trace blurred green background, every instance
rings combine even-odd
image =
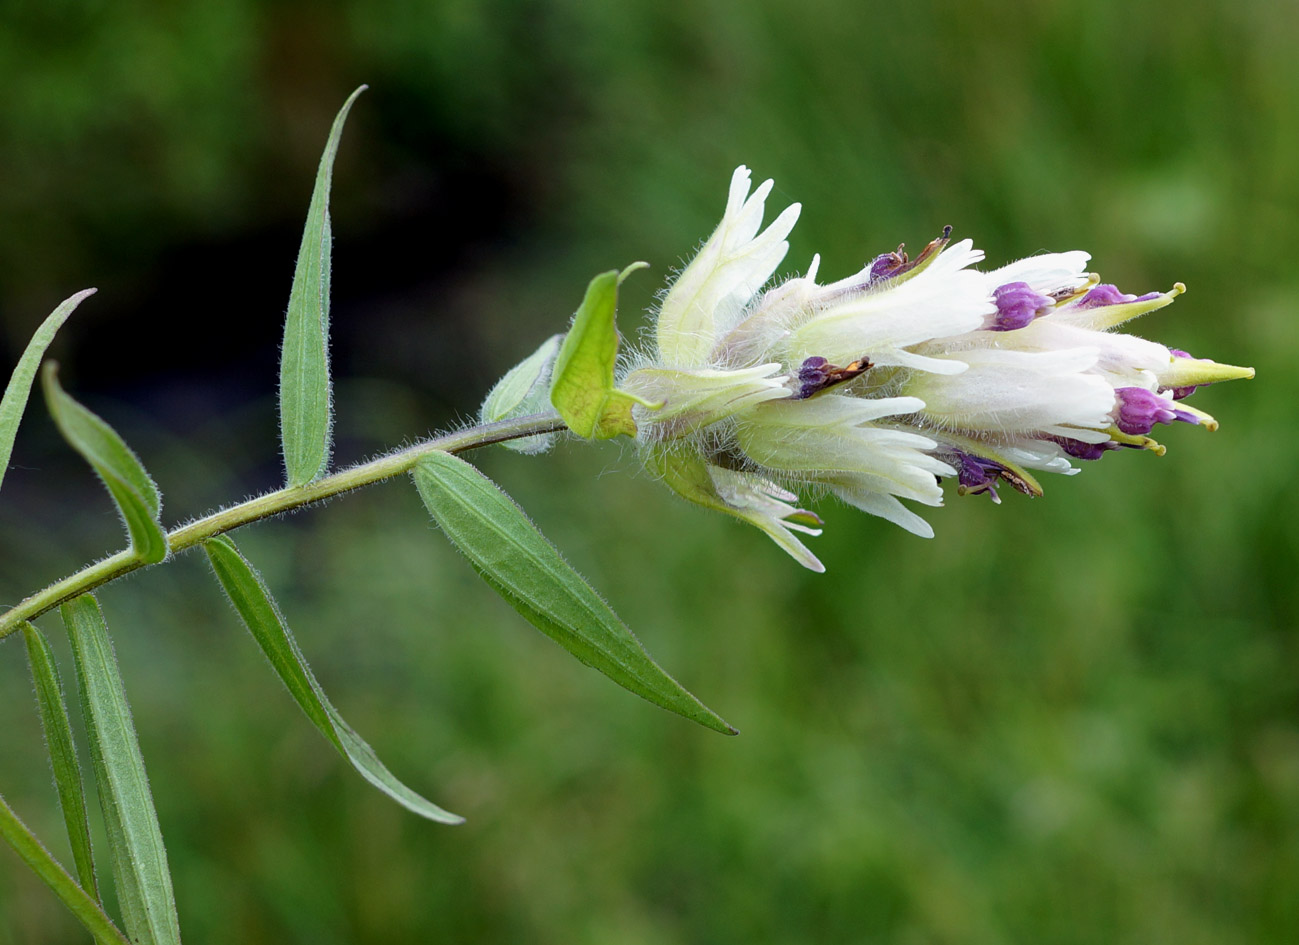
[[[999,263],[1045,249],[1087,248],[1105,279],[1138,293],[1185,281],[1192,291],[1136,330],[1199,355],[1257,366],[1260,379],[1198,393],[1223,429],[1168,431],[1169,455],[1112,454],[1074,479],[1049,478],[1045,499],[951,500],[930,542],[825,502],[824,577],[800,570],[760,534],[681,503],[636,470],[630,450],[570,444],[540,459],[492,451],[476,456],[609,599],[663,664],[744,732],[727,740],[653,708],[579,665],[494,598],[431,526],[412,488],[399,481],[242,533],[332,698],[399,775],[470,821],[453,829],[420,822],[366,786],[301,717],[193,555],[103,591],[171,857],[187,942],[278,943],[1239,943],[1299,941],[1299,730],[1296,443],[1299,276],[1290,260],[1299,225],[1299,7],[1292,2],[856,4],[841,1],[338,0],[334,2],[5,0],[0,15],[0,363],[11,364],[39,320],[65,295],[98,285],[55,344],[66,386],[125,433],[160,482],[171,522],[276,484],[276,343],[315,165],[333,113],[356,84],[372,85],[351,115],[335,178],[334,321],[339,463],[470,417],[493,379],[564,323],[593,272],[649,259],[624,292],[623,330],[718,219],[734,165],[777,179],[773,203],[804,202],[785,272],[821,253],[830,279],[904,240],[915,250],[949,222]],[[58,438],[35,398],[0,498],[0,601],[16,599],[122,543],[108,498]],[[35,828],[57,840],[60,827],[20,642],[0,644],[0,790]],[[80,942],[86,937],[8,850],[0,853],[0,944]]]

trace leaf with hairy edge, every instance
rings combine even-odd
[[[518,505],[473,466],[448,453],[437,451],[420,458],[413,470],[416,487],[430,514],[459,550],[463,552],[486,582],[531,623],[582,661],[642,698],[719,732],[736,735],[736,731],[660,668],[597,592],[564,560],[556,548],[542,535]]]
[[[279,404],[282,447],[289,486],[301,486],[322,475],[328,463],[332,422],[331,388],[328,353],[331,252],[332,236],[329,209],[329,197],[334,161],[346,117],[356,98],[367,88],[363,85],[351,94],[336,117],[322,155],[309,208],[288,305],[281,356]]]
[[[542,343],[537,350],[506,373],[488,393],[480,410],[480,420],[485,424],[541,412],[550,408],[549,393],[552,370],[563,335],[553,335]],[[501,445],[512,450],[528,454],[544,452],[554,441],[556,434],[543,434],[514,440],[505,441]]]
[[[125,523],[133,549],[139,558],[149,564],[165,560],[169,550],[166,536],[159,522],[161,503],[159,492],[138,458],[106,422],[77,402],[62,389],[57,380],[57,364],[49,361],[42,370],[42,382],[48,406],[56,424],[65,438],[89,463],[108,489]]]
[[[37,628],[29,622],[21,626],[25,640],[37,698],[38,708],[45,736],[56,787],[68,834],[78,878],[83,889],[97,901],[101,901],[96,880],[81,770],[76,753],[61,681],[47,641]]]
[[[637,435],[631,408],[637,404],[652,408],[658,407],[613,386],[619,341],[616,325],[617,289],[628,274],[648,264],[635,262],[620,273],[613,270],[597,275],[591,282],[555,360],[550,396],[551,402],[573,432],[585,438],[608,439],[620,435]]]
[[[2,483],[7,469],[17,431],[20,424],[41,359],[58,330],[81,301],[98,290],[90,288],[73,295],[60,304],[41,324],[29,342],[13,372],[0,401],[0,483]]]
[[[99,605],[93,595],[85,594],[61,605],[61,614],[72,646],[93,766],[108,836],[114,878],[128,938],[142,945],[180,945],[180,932],[166,853],[124,687]]]
[[[307,664],[293,636],[261,578],[228,538],[222,536],[206,540],[203,544],[216,577],[233,605],[291,694],[311,721],[368,782],[409,810],[428,819],[447,824],[463,823],[463,818],[439,807],[413,791],[397,779],[378,758],[371,747],[348,725],[328,699]]]

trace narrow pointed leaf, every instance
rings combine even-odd
[[[420,495],[431,516],[492,588],[536,627],[582,661],[642,698],[720,732],[734,735],[736,731],[660,668],[597,592],[562,557],[513,500],[473,466],[446,452],[433,452],[420,459],[412,471]]]
[[[320,162],[296,266],[286,317],[280,369],[280,411],[281,439],[289,486],[305,485],[323,473],[329,460],[332,411],[328,348],[332,233],[329,210],[330,187],[335,157],[348,111],[366,86],[361,86],[347,99],[334,122]]]
[[[105,421],[84,407],[63,391],[57,380],[57,364],[48,361],[42,372],[43,388],[51,414],[64,437],[89,463],[104,483],[115,503],[126,527],[132,548],[141,560],[152,564],[164,560],[169,550],[166,536],[159,522],[161,499],[156,486],[135,454]]]
[[[114,879],[128,937],[141,945],[179,945],[180,933],[167,858],[126,694],[100,608],[93,595],[87,594],[61,605],[61,614],[71,642],[96,781],[108,836]]]
[[[29,622],[22,625],[36,693],[39,713],[44,731],[57,791],[69,838],[77,874],[82,888],[97,901],[101,901],[96,880],[82,776],[75,748],[61,681],[47,641],[37,628]]]
[[[284,684],[311,721],[368,782],[409,810],[431,820],[451,824],[463,823],[463,819],[430,802],[400,782],[378,758],[371,747],[348,725],[328,699],[307,664],[293,636],[261,578],[228,538],[222,536],[206,540],[203,545],[218,581]]]
[[[613,270],[597,275],[589,284],[584,298],[562,343],[554,364],[550,396],[553,405],[573,432],[585,438],[607,439],[619,435],[636,436],[636,427],[632,415],[634,404],[653,406],[613,386],[619,341],[616,325],[617,290],[624,277],[644,264],[634,264],[621,273]]]
[[[13,372],[0,401],[0,483],[2,483],[7,469],[17,431],[20,424],[41,359],[58,330],[81,301],[97,290],[90,288],[76,294],[61,303],[41,324],[29,342]]]
[[[0,796],[0,835],[33,871],[58,897],[72,913],[94,936],[98,945],[131,945],[94,898],[71,877],[7,803]]]

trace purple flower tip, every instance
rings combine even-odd
[[[1100,459],[1105,452],[1116,449],[1120,446],[1111,440],[1100,443],[1091,443],[1071,438],[1053,436],[1047,438],[1061,447],[1065,453],[1074,458],[1082,460],[1092,461]]]
[[[1018,491],[1033,495],[1033,489],[1024,479],[1001,464],[986,458],[958,451],[950,460],[957,469],[959,486],[962,493],[968,495],[987,493],[994,503],[1000,504],[1000,498],[995,488],[999,480],[1007,482]]]
[[[904,250],[905,244],[901,244],[895,252],[883,254],[874,258],[869,267],[865,286],[870,286],[877,282],[904,274],[927,262],[944,248],[950,240],[952,226],[945,226],[942,235],[929,243],[913,261]]]
[[[994,501],[998,500],[995,485],[999,477],[1002,467],[991,461],[965,453],[959,453],[956,458],[956,464],[958,471],[958,482],[967,494],[976,494],[987,491]]]
[[[998,312],[989,328],[995,331],[1009,331],[1022,328],[1031,323],[1033,319],[1048,312],[1053,306],[1053,302],[1049,297],[1036,293],[1026,282],[1015,282],[1000,286],[994,290],[994,299]]]
[[[956,468],[960,494],[968,495],[986,493],[997,505],[1001,501],[996,489],[999,481],[1007,483],[1017,491],[1031,495],[1041,495],[1039,488],[1019,473],[994,460],[957,450],[944,454],[943,458]]]
[[[799,387],[794,399],[806,399],[832,386],[852,379],[866,372],[872,366],[868,358],[861,358],[845,367],[840,367],[829,362],[824,356],[811,356],[804,360],[798,370],[797,375]]]
[[[1147,301],[1160,297],[1161,293],[1157,292],[1151,292],[1139,296],[1120,292],[1113,284],[1100,284],[1091,289],[1077,304],[1077,308],[1088,309],[1140,301]]]
[[[909,260],[907,255],[903,250],[903,246],[899,246],[897,251],[878,255],[869,266],[867,286],[883,279],[889,278],[902,272],[908,267]]]
[[[797,373],[799,388],[797,395],[797,399],[805,399],[825,387],[828,381],[828,373],[829,363],[826,358],[819,356],[813,356],[804,360]]]
[[[1100,284],[1091,289],[1077,304],[1077,308],[1088,309],[1135,301],[1137,296],[1120,292],[1114,284]]]
[[[1156,423],[1170,423],[1176,420],[1197,424],[1199,420],[1194,414],[1171,407],[1171,401],[1154,392],[1142,388],[1127,387],[1116,389],[1117,404],[1114,413],[1116,424],[1121,431],[1130,435],[1147,435]]]

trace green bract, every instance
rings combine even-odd
[[[637,404],[650,407],[658,406],[614,387],[619,340],[615,323],[618,287],[626,276],[648,264],[636,262],[621,272],[611,270],[593,278],[555,360],[550,398],[555,408],[573,432],[585,438],[606,439],[621,435],[636,436],[636,425],[632,416],[632,407]]]
[[[563,336],[556,334],[545,340],[537,350],[505,374],[489,392],[480,410],[480,420],[486,424],[538,413],[550,408],[550,389],[553,368]],[[554,442],[554,433],[503,442],[503,446],[522,453],[543,453]]]

